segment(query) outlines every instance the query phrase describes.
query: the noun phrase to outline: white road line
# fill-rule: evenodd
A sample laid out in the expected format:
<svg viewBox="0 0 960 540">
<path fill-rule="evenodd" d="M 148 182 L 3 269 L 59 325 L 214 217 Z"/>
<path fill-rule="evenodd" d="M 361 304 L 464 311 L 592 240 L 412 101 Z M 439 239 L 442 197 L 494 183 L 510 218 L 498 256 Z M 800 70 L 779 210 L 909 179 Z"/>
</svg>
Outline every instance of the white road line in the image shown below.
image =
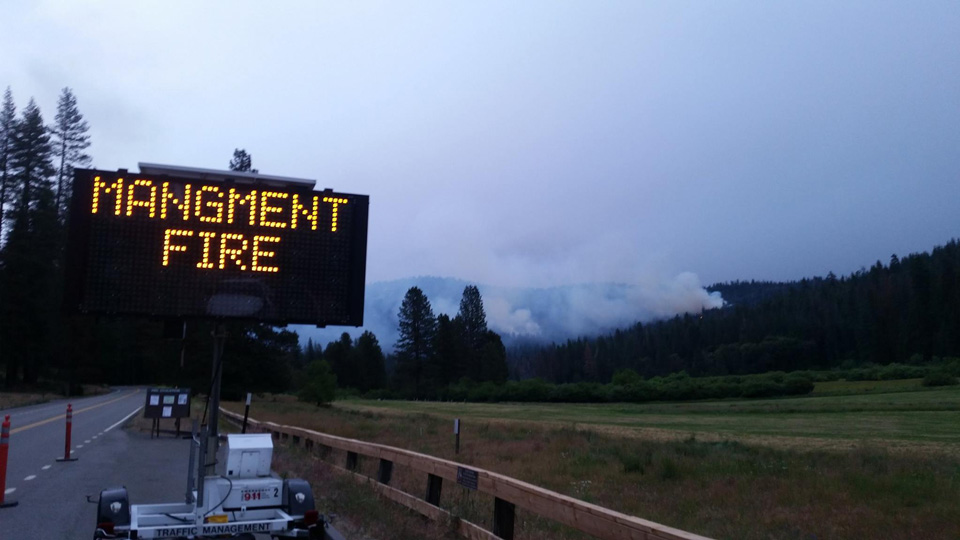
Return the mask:
<svg viewBox="0 0 960 540">
<path fill-rule="evenodd" d="M 107 428 L 104 432 L 107 432 L 120 425 L 126 421 L 133 416 L 144 407 L 141 406 L 127 416 L 111 426 Z"/>
<path fill-rule="evenodd" d="M 83 448 L 84 445 L 80 444 L 79 444 L 74 447 L 78 449 L 80 448 Z"/>
<path fill-rule="evenodd" d="M 26 477 L 25 476 L 24 481 L 30 481 L 36 478 L 36 475 L 30 475 Z"/>
<path fill-rule="evenodd" d="M 42 467 L 42 470 L 47 470 L 51 468 L 51 465 L 46 465 Z"/>
<path fill-rule="evenodd" d="M 84 443 L 86 444 L 90 444 L 91 440 L 85 440 Z"/>
<path fill-rule="evenodd" d="M 18 488 L 13 487 L 11 488 L 6 488 L 4 494 L 7 495 L 8 495 L 14 492 Z"/>
<path fill-rule="evenodd" d="M 92 439 L 96 439 L 98 436 L 99 435 L 94 435 L 92 438 Z"/>
</svg>

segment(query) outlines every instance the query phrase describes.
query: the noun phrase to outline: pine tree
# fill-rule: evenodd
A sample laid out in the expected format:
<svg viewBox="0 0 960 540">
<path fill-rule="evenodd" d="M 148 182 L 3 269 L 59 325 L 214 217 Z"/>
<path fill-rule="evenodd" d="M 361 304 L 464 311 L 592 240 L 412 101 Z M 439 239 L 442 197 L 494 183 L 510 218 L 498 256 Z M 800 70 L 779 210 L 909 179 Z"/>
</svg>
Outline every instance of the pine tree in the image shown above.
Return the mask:
<svg viewBox="0 0 960 540">
<path fill-rule="evenodd" d="M 507 380 L 509 373 L 506 358 L 506 350 L 499 335 L 497 333 L 488 330 L 485 334 L 485 342 L 480 354 L 481 380 L 502 383 Z"/>
<path fill-rule="evenodd" d="M 52 164 L 52 150 L 49 133 L 44 125 L 40 111 L 32 98 L 13 132 L 9 161 L 10 175 L 13 181 L 13 206 L 16 212 L 26 212 L 35 205 L 41 191 L 50 189 L 49 179 L 55 171 Z"/>
<path fill-rule="evenodd" d="M 356 341 L 353 351 L 354 362 L 358 372 L 357 385 L 358 389 L 363 392 L 384 387 L 386 378 L 383 352 L 375 335 L 369 331 L 365 331 Z"/>
<path fill-rule="evenodd" d="M 53 333 L 58 323 L 56 308 L 57 272 L 59 228 L 49 179 L 52 173 L 50 140 L 38 107 L 32 99 L 12 133 L 8 167 L 14 195 L 11 230 L 0 257 L 2 268 L 0 278 L 4 292 L 0 306 L 0 328 L 6 348 L 7 385 L 15 385 L 21 368 L 24 382 L 31 384 L 36 382 L 54 344 Z"/>
<path fill-rule="evenodd" d="M 340 388 L 357 388 L 357 367 L 354 362 L 352 357 L 353 353 L 353 347 L 352 340 L 349 334 L 344 331 L 338 341 L 330 342 L 322 355 L 328 362 L 337 378 L 337 381 Z"/>
<path fill-rule="evenodd" d="M 469 284 L 464 289 L 459 308 L 458 317 L 460 322 L 464 343 L 470 350 L 479 351 L 484 345 L 487 329 L 487 324 L 481 295 L 477 287 Z"/>
<path fill-rule="evenodd" d="M 87 123 L 79 112 L 76 99 L 69 87 L 64 87 L 58 102 L 54 125 L 49 129 L 53 135 L 53 152 L 55 157 L 59 159 L 59 165 L 55 198 L 55 206 L 58 210 L 59 215 L 65 216 L 72 190 L 73 171 L 75 167 L 89 166 L 92 158 L 83 151 L 91 145 L 87 132 L 89 128 Z"/>
<path fill-rule="evenodd" d="M 426 363 L 433 356 L 433 346 L 436 327 L 436 319 L 428 299 L 418 287 L 411 287 L 406 293 L 398 314 L 399 337 L 395 347 L 397 358 L 397 374 L 402 385 L 410 387 L 415 396 L 421 397 L 427 390 L 424 379 Z"/>
<path fill-rule="evenodd" d="M 16 111 L 10 87 L 7 87 L 0 110 L 0 243 L 3 238 L 4 210 L 9 201 L 10 168 L 9 159 L 12 148 L 12 140 L 16 124 Z"/>
<path fill-rule="evenodd" d="M 231 160 L 228 167 L 233 171 L 258 173 L 258 170 L 252 168 L 252 156 L 247 153 L 245 149 L 235 149 Z"/>
<path fill-rule="evenodd" d="M 447 314 L 442 314 L 437 317 L 436 331 L 434 341 L 434 354 L 427 370 L 427 377 L 436 381 L 437 386 L 443 387 L 456 382 L 466 375 L 466 367 L 464 363 L 465 352 L 458 320 L 451 320 Z"/>
<path fill-rule="evenodd" d="M 461 374 L 477 381 L 484 381 L 481 356 L 486 340 L 487 325 L 481 296 L 477 287 L 469 284 L 464 289 L 458 313 L 455 320 L 460 331 L 460 338 L 462 345 L 461 366 L 459 370 Z"/>
</svg>

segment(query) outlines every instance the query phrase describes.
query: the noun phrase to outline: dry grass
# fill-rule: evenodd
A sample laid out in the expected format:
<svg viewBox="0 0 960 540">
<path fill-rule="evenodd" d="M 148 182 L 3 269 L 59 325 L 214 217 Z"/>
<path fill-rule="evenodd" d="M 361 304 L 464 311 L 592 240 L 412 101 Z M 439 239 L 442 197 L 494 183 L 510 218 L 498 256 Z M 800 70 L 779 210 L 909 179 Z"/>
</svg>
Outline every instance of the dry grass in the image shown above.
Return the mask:
<svg viewBox="0 0 960 540">
<path fill-rule="evenodd" d="M 63 397 L 55 394 L 43 393 L 15 392 L 5 392 L 0 392 L 0 410 L 5 409 L 25 406 L 45 402 L 51 399 Z"/>
<path fill-rule="evenodd" d="M 35 391 L 27 389 L 13 391 L 5 390 L 0 393 L 0 410 L 26 406 L 63 398 L 64 395 L 57 393 L 45 391 Z M 82 385 L 83 392 L 83 396 L 93 396 L 103 394 L 109 392 L 109 388 L 99 385 Z"/>
<path fill-rule="evenodd" d="M 454 455 L 450 421 L 426 414 L 401 414 L 314 407 L 293 402 L 255 403 L 250 414 L 256 418 L 409 449 L 492 470 L 613 509 L 711 537 L 749 540 L 833 538 L 960 538 L 960 459 L 956 456 L 911 455 L 866 442 L 852 444 L 844 451 L 794 450 L 742 443 L 731 437 L 719 439 L 644 437 L 642 432 L 624 436 L 616 432 L 516 421 L 509 422 L 474 420 L 465 423 L 461 454 Z M 328 473 L 320 485 L 331 485 L 331 491 L 315 488 L 338 512 L 365 524 L 364 516 L 392 505 L 378 503 L 369 489 L 358 495 L 352 480 L 334 481 Z M 456 514 L 489 528 L 493 503 L 445 482 L 442 505 Z M 517 538 L 582 538 L 578 534 L 520 511 Z M 396 468 L 393 484 L 421 498 L 425 491 L 425 475 Z M 376 538 L 400 538 L 389 528 L 387 534 L 367 533 Z M 361 463 L 364 472 L 373 476 L 375 463 Z M 232 410 L 243 411 L 240 404 L 228 404 Z M 331 456 L 341 464 L 343 456 Z"/>
</svg>

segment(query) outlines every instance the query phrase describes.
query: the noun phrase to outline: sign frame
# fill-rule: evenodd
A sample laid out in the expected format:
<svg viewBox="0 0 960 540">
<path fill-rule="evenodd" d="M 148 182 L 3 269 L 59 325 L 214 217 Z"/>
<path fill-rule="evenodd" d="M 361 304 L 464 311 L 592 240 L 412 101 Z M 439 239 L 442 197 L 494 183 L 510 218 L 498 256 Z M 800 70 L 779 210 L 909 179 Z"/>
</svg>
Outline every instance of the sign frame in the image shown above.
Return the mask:
<svg viewBox="0 0 960 540">
<path fill-rule="evenodd" d="M 159 388 L 155 387 L 147 389 L 144 405 L 144 418 L 157 419 L 177 419 L 190 417 L 191 399 L 190 388 Z"/>
<path fill-rule="evenodd" d="M 136 315 L 157 318 L 185 319 L 190 318 L 257 321 L 281 326 L 291 324 L 362 326 L 365 287 L 369 196 L 315 190 L 306 182 L 253 173 L 171 167 L 167 170 L 140 165 L 150 173 L 131 173 L 124 169 L 109 171 L 76 168 L 70 211 L 65 271 L 64 309 L 69 312 L 115 315 Z M 176 270 L 196 280 L 206 279 L 205 284 L 235 281 L 234 287 L 255 287 L 250 282 L 276 283 L 279 287 L 263 286 L 251 295 L 270 307 L 252 314 L 232 313 L 230 307 L 217 311 L 211 308 L 214 296 L 235 297 L 240 295 L 211 292 L 204 312 L 200 309 L 170 309 L 163 305 L 143 301 L 128 293 L 124 293 L 122 306 L 104 308 L 103 289 L 96 281 L 106 266 L 121 264 L 147 277 L 168 269 L 147 268 L 147 264 L 160 265 L 160 252 L 166 253 L 167 245 L 156 246 L 155 261 L 140 254 L 123 257 L 96 254 L 111 251 L 103 249 L 104 239 L 94 237 L 94 227 L 128 228 L 132 231 L 149 230 L 151 243 L 156 244 L 157 230 L 179 224 L 174 218 L 163 222 L 153 216 L 124 218 L 131 215 L 131 207 L 108 216 L 117 198 L 115 192 L 97 215 L 93 213 L 94 193 L 105 193 L 94 184 L 96 178 L 108 183 L 119 178 L 127 179 L 127 185 L 120 188 L 121 198 L 134 200 L 133 182 L 138 180 L 151 181 L 151 185 L 190 186 L 197 192 L 194 222 L 184 221 L 182 227 L 198 227 L 201 214 L 199 191 L 206 186 L 217 189 L 256 190 L 288 194 L 277 206 L 298 194 L 303 202 L 321 197 L 338 198 L 350 202 L 350 218 L 341 220 L 340 236 L 335 238 L 337 212 L 327 209 L 327 230 L 322 225 L 307 234 L 306 217 L 301 217 L 301 230 L 277 229 L 276 238 L 295 237 L 298 253 L 306 253 L 311 259 L 298 262 L 296 273 L 277 275 L 256 274 L 256 278 L 238 279 L 238 269 L 231 267 L 219 274 L 201 274 L 204 270 L 194 271 L 188 264 Z M 317 280 L 312 280 L 310 261 L 322 258 L 330 244 L 338 246 L 338 257 L 330 257 L 330 267 L 337 273 L 335 278 L 326 277 L 334 272 L 316 272 Z M 313 311 L 296 305 L 298 284 L 308 282 L 307 290 L 313 294 Z M 253 210 L 248 208 L 250 225 L 237 221 L 238 225 L 213 225 L 221 235 L 232 227 L 247 233 L 254 228 Z M 325 212 L 322 206 L 320 212 L 314 211 L 312 224 L 321 223 Z M 189 214 L 192 202 L 187 196 L 185 212 Z M 182 287 L 195 286 L 195 282 L 187 279 Z M 135 194 L 142 198 L 147 191 L 142 189 Z M 166 290 L 180 291 L 166 283 Z M 281 296 L 275 302 L 271 293 Z M 257 225 L 263 226 L 263 216 Z M 225 268 L 221 257 L 220 268 Z M 138 213 L 145 209 L 134 208 Z"/>
</svg>

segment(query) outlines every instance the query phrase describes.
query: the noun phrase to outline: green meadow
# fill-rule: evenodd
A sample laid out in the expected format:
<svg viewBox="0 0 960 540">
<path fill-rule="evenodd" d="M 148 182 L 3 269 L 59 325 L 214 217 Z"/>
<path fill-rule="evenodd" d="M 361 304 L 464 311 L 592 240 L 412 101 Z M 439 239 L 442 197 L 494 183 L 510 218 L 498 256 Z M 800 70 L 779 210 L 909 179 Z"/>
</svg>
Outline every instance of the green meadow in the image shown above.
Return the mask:
<svg viewBox="0 0 960 540">
<path fill-rule="evenodd" d="M 252 405 L 251 417 L 413 450 L 515 477 L 586 501 L 713 538 L 736 540 L 763 540 L 960 538 L 960 411 L 960 387 L 924 388 L 916 381 L 820 382 L 812 395 L 796 398 L 633 404 L 496 404 L 346 400 L 321 408 L 284 397 L 266 397 Z M 429 523 L 324 467 L 314 453 L 280 444 L 276 464 L 281 474 L 304 476 L 322 486 L 317 498 L 324 511 L 337 513 L 354 535 L 414 540 L 456 538 L 445 525 Z M 493 500 L 455 486 L 445 487 L 441 505 L 457 516 L 490 527 Z M 517 538 L 535 540 L 588 538 L 580 533 L 525 512 L 519 512 Z M 399 467 L 392 485 L 422 498 L 425 477 Z M 461 452 L 454 453 L 452 418 L 462 418 Z M 376 460 L 361 460 L 360 469 L 370 476 L 376 474 Z M 242 413 L 242 403 L 228 403 L 228 408 Z"/>
</svg>

